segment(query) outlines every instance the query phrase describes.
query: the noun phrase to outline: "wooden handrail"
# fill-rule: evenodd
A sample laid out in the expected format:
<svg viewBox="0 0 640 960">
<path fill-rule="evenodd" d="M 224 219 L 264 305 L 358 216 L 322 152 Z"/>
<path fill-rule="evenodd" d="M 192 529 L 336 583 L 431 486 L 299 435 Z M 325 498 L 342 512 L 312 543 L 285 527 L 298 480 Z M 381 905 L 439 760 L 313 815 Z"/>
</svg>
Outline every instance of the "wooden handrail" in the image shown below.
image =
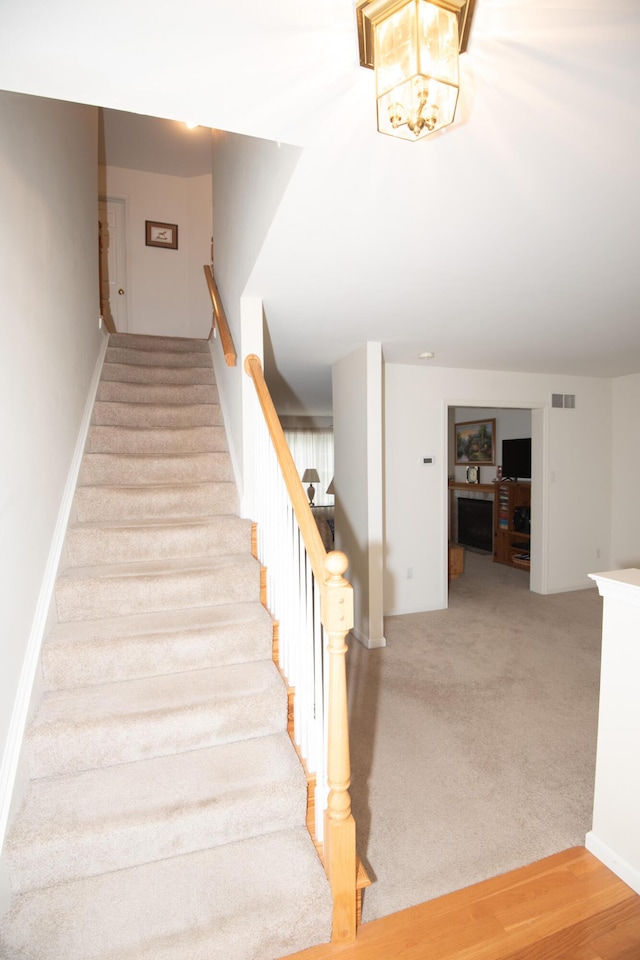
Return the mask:
<svg viewBox="0 0 640 960">
<path fill-rule="evenodd" d="M 217 324 L 225 359 L 227 366 L 235 366 L 237 361 L 237 356 L 231 333 L 229 327 L 221 297 L 210 265 L 206 263 L 203 267 L 209 292 L 211 299 L 213 310 L 211 333 L 213 332 L 215 324 Z"/>
<path fill-rule="evenodd" d="M 326 552 L 267 386 L 259 358 L 250 354 L 245 360 L 245 371 L 252 379 L 296 519 L 321 597 L 321 619 L 328 641 L 329 661 L 327 735 L 327 783 L 329 791 L 324 820 L 323 862 L 331 886 L 333 902 L 332 941 L 336 943 L 353 941 L 356 935 L 357 868 L 355 822 L 351 812 L 349 739 L 346 670 L 346 635 L 353 626 L 353 589 L 343 576 L 348 566 L 347 556 L 340 551 Z"/>
<path fill-rule="evenodd" d="M 103 249 L 104 249 L 102 228 L 102 223 L 99 219 L 99 234 L 98 238 L 99 254 L 98 264 L 99 268 L 99 314 L 106 328 L 109 333 L 118 333 L 109 307 L 109 301 L 103 297 L 103 284 L 104 280 L 103 273 Z"/>
</svg>

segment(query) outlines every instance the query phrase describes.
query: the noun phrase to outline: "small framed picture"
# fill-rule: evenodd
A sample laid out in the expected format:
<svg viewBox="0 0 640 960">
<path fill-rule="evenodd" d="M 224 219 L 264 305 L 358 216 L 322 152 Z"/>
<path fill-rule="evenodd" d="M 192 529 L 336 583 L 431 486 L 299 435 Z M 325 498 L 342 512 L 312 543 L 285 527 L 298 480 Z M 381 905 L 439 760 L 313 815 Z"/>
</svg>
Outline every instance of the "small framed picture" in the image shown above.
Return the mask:
<svg viewBox="0 0 640 960">
<path fill-rule="evenodd" d="M 479 466 L 474 465 L 466 467 L 466 482 L 468 483 L 475 484 L 479 483 L 480 477 L 480 470 Z"/>
<path fill-rule="evenodd" d="M 146 220 L 145 225 L 146 229 L 145 240 L 147 246 L 162 247 L 169 249 L 178 249 L 178 228 L 177 224 L 164 223 Z"/>
</svg>

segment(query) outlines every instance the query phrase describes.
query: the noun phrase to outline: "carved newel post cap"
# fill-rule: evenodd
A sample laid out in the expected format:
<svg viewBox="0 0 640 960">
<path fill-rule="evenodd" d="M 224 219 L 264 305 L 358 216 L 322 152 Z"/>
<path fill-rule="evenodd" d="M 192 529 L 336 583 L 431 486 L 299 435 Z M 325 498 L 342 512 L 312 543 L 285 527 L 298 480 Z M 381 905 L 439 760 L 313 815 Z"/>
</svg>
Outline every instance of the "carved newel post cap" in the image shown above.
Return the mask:
<svg viewBox="0 0 640 960">
<path fill-rule="evenodd" d="M 327 554 L 325 562 L 325 568 L 332 578 L 338 577 L 342 578 L 348 567 L 348 559 L 345 553 L 341 551 L 332 551 Z"/>
</svg>

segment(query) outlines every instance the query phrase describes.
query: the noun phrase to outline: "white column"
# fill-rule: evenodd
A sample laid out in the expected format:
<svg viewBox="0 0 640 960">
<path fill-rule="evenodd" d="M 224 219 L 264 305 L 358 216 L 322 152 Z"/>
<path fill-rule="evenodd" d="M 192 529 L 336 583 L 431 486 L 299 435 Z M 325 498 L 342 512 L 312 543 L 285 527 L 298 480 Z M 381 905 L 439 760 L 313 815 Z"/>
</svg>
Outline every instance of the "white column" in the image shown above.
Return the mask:
<svg viewBox="0 0 640 960">
<path fill-rule="evenodd" d="M 597 747 L 593 826 L 586 838 L 586 847 L 635 891 L 640 893 L 640 690 L 640 569 L 628 569 L 592 575 L 604 600 L 600 702 Z"/>
<path fill-rule="evenodd" d="M 348 578 L 354 587 L 355 623 L 353 633 L 366 648 L 385 647 L 383 611 L 383 575 L 384 553 L 383 531 L 382 380 L 382 352 L 380 343 L 368 342 L 333 365 L 333 408 L 334 418 L 336 549 L 343 551 L 349 558 Z"/>
</svg>

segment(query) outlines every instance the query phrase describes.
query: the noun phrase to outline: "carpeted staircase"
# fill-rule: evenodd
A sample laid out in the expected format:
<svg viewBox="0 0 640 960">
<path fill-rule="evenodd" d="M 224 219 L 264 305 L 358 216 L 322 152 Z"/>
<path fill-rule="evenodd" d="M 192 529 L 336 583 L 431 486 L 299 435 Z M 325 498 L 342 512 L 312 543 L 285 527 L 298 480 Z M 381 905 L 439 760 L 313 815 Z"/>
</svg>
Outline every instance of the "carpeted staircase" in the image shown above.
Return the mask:
<svg viewBox="0 0 640 960">
<path fill-rule="evenodd" d="M 271 657 L 272 623 L 259 601 L 259 565 L 251 554 L 251 524 L 238 518 L 236 495 L 208 346 L 204 341 L 120 335 L 110 339 L 56 588 L 57 623 L 43 645 L 42 664 L 46 691 L 24 742 L 32 780 L 4 847 L 14 896 L 0 934 L 0 958 L 8 960 L 270 960 L 331 938 L 331 904 L 328 884 L 305 825 L 306 781 L 287 733 L 286 690 Z"/>
</svg>

